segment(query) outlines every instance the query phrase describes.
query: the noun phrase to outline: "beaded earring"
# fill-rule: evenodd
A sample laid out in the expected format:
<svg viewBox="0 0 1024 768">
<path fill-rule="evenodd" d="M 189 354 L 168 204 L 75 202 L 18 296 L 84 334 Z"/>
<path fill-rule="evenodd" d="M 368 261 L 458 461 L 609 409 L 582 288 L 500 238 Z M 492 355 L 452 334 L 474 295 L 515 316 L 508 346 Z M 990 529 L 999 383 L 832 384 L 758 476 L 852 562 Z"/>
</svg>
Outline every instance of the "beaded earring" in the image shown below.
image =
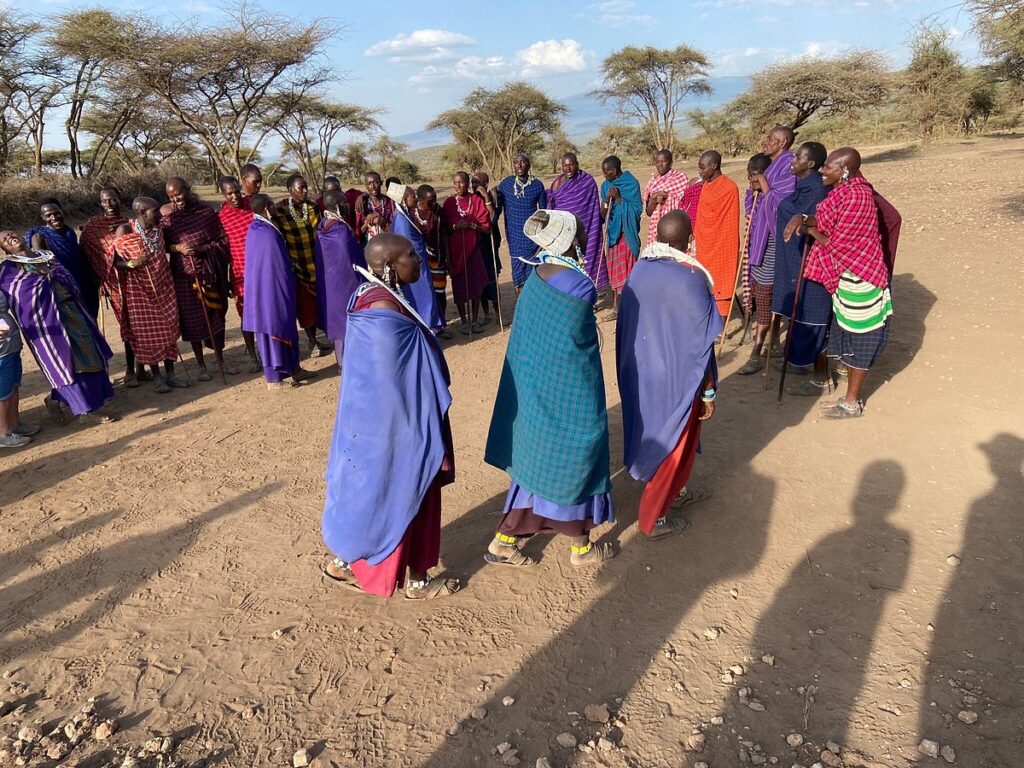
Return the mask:
<svg viewBox="0 0 1024 768">
<path fill-rule="evenodd" d="M 841 178 L 842 181 L 844 182 L 848 181 L 850 173 L 848 169 L 844 168 Z"/>
<path fill-rule="evenodd" d="M 583 252 L 578 242 L 579 241 L 574 241 L 574 246 L 577 260 L 581 263 L 584 263 L 585 260 Z"/>
<path fill-rule="evenodd" d="M 383 282 L 389 286 L 394 286 L 393 274 L 392 269 L 390 264 L 385 264 L 384 269 L 382 275 Z"/>
</svg>

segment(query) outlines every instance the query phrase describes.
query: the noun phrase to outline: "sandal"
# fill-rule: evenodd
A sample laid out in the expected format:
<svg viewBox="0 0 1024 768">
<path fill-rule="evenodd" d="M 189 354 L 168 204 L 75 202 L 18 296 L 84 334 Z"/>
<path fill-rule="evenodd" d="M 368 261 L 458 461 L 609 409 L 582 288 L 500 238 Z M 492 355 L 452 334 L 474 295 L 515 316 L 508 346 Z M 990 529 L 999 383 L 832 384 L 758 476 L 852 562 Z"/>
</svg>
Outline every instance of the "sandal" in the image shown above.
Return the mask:
<svg viewBox="0 0 1024 768">
<path fill-rule="evenodd" d="M 436 334 L 439 339 L 449 340 L 453 338 L 452 332 L 446 329 L 443 329 Z"/>
<path fill-rule="evenodd" d="M 26 422 L 20 422 L 12 431 L 13 434 L 28 437 L 38 434 L 41 430 L 40 426 Z"/>
<path fill-rule="evenodd" d="M 667 538 L 671 538 L 673 534 L 681 534 L 688 530 L 691 526 L 690 522 L 685 518 L 681 517 L 673 517 L 663 516 L 656 520 L 654 528 L 651 533 L 647 535 L 648 540 L 652 541 L 656 541 Z"/>
<path fill-rule="evenodd" d="M 420 581 L 409 580 L 406 584 L 404 597 L 408 600 L 428 600 L 453 595 L 461 589 L 461 582 L 456 578 L 452 578 L 441 575 Z"/>
<path fill-rule="evenodd" d="M 537 565 L 538 561 L 522 553 L 519 549 L 512 545 L 504 545 L 501 550 L 509 549 L 509 554 L 505 555 L 496 554 L 490 551 L 484 553 L 485 561 L 489 564 L 516 567 L 529 567 Z"/>
<path fill-rule="evenodd" d="M 47 413 L 54 422 L 59 425 L 64 425 L 67 423 L 67 419 L 59 403 L 53 400 L 49 396 L 44 399 L 44 406 Z"/>
<path fill-rule="evenodd" d="M 248 362 L 248 368 L 247 366 L 248 373 L 253 374 L 262 372 L 262 365 L 258 359 L 254 358 L 250 358 Z"/>
<path fill-rule="evenodd" d="M 814 379 L 809 379 L 798 384 L 793 384 L 786 388 L 786 393 L 795 396 L 814 397 L 819 397 L 827 390 L 827 383 L 815 381 Z"/>
<path fill-rule="evenodd" d="M 758 355 L 751 355 L 745 364 L 738 369 L 737 374 L 740 375 L 752 375 L 762 370 L 764 366 L 764 363 Z"/>
<path fill-rule="evenodd" d="M 708 499 L 712 496 L 711 492 L 701 488 L 695 489 L 688 487 L 684 487 L 672 504 L 672 509 L 680 509 L 688 505 L 692 505 Z"/>
<path fill-rule="evenodd" d="M 77 417 L 78 423 L 85 425 L 104 424 L 111 423 L 117 420 L 116 417 L 91 411 L 90 413 L 82 414 Z"/>
<path fill-rule="evenodd" d="M 236 366 L 231 364 L 225 363 L 222 370 L 225 375 L 232 376 L 237 375 L 241 373 L 241 369 Z"/>
<path fill-rule="evenodd" d="M 203 382 L 211 381 L 212 377 L 208 370 L 204 367 L 199 370 L 197 376 L 197 380 Z"/>
<path fill-rule="evenodd" d="M 127 374 L 125 375 L 123 383 L 126 388 L 137 388 L 140 386 L 140 382 L 136 374 L 132 373 L 133 374 Z"/>
<path fill-rule="evenodd" d="M 791 375 L 797 375 L 802 376 L 809 375 L 813 370 L 813 365 L 797 365 L 789 362 L 788 373 Z M 783 363 L 782 359 L 777 359 L 772 364 L 773 369 L 776 371 L 781 371 L 783 367 Z"/>
<path fill-rule="evenodd" d="M 481 327 L 488 325 L 492 322 L 492 317 L 486 315 L 479 319 L 475 324 Z"/>
<path fill-rule="evenodd" d="M 330 585 L 340 586 L 351 591 L 363 593 L 364 591 L 359 585 L 355 577 L 347 563 L 338 558 L 334 558 L 328 563 L 321 568 L 321 577 L 323 582 Z M 344 575 L 338 575 L 332 574 L 329 570 L 331 566 L 335 566 L 341 570 Z"/>
<path fill-rule="evenodd" d="M 157 377 L 154 384 L 154 390 L 158 393 L 163 394 L 170 393 L 172 389 L 171 385 L 162 377 Z"/>
<path fill-rule="evenodd" d="M 297 367 L 293 373 L 292 378 L 294 382 L 299 382 L 318 377 L 318 372 Z"/>
<path fill-rule="evenodd" d="M 837 420 L 861 417 L 864 411 L 864 406 L 862 401 L 858 401 L 853 405 L 848 404 L 845 400 L 840 400 L 835 403 L 833 407 L 821 413 L 822 418 L 832 420 Z"/>
<path fill-rule="evenodd" d="M 172 388 L 188 388 L 192 385 L 189 381 L 183 380 L 175 374 L 165 378 L 165 380 Z"/>
<path fill-rule="evenodd" d="M 591 542 L 583 547 L 571 547 L 570 564 L 576 567 L 584 567 L 600 564 L 615 557 L 617 553 L 614 547 L 611 543 L 597 543 Z"/>
</svg>

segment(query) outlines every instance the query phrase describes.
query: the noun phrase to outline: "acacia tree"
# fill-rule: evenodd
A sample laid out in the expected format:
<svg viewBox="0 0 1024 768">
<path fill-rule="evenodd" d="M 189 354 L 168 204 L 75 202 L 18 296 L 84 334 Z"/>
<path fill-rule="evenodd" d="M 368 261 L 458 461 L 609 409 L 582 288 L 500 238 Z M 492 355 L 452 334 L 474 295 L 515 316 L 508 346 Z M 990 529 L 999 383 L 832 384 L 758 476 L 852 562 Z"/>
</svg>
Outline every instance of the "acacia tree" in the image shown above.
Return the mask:
<svg viewBox="0 0 1024 768">
<path fill-rule="evenodd" d="M 32 41 L 39 31 L 39 25 L 20 18 L 9 9 L 3 7 L 0 11 L 0 169 L 6 169 L 12 161 L 16 148 L 16 143 L 23 133 L 24 122 L 14 108 L 21 95 L 23 83 L 30 75 L 28 68 L 28 51 Z"/>
<path fill-rule="evenodd" d="M 406 143 L 396 140 L 385 134 L 381 134 L 375 142 L 367 150 L 371 158 L 375 160 L 376 170 L 385 178 L 390 175 L 397 175 L 397 168 L 400 163 L 401 155 L 408 151 L 409 147 Z"/>
<path fill-rule="evenodd" d="M 329 102 L 319 96 L 307 94 L 296 100 L 289 94 L 278 94 L 269 101 L 269 110 L 264 117 L 264 122 L 281 137 L 286 151 L 294 157 L 299 171 L 313 188 L 320 189 L 326 176 L 334 142 L 342 131 L 354 133 L 365 133 L 380 127 L 371 110 L 353 105 Z"/>
<path fill-rule="evenodd" d="M 900 76 L 900 100 L 907 112 L 918 123 L 923 138 L 931 137 L 939 127 L 953 126 L 959 128 L 968 100 L 967 70 L 956 51 L 950 46 L 946 30 L 936 24 L 923 24 L 918 27 L 910 41 L 911 60 Z"/>
<path fill-rule="evenodd" d="M 134 18 L 105 51 L 124 69 L 126 77 L 157 97 L 165 110 L 182 124 L 205 148 L 217 173 L 238 175 L 274 127 L 259 119 L 272 99 L 290 99 L 293 105 L 332 79 L 327 69 L 320 65 L 322 48 L 334 33 L 327 21 L 317 18 L 307 22 L 291 21 L 243 4 L 220 27 L 197 29 L 191 25 L 169 28 Z"/>
<path fill-rule="evenodd" d="M 703 145 L 707 148 L 714 148 L 732 157 L 736 157 L 750 145 L 750 131 L 742 125 L 737 114 L 729 109 L 706 111 L 699 109 L 691 109 L 686 114 L 686 119 L 701 132 L 694 141 Z"/>
<path fill-rule="evenodd" d="M 604 156 L 611 155 L 648 160 L 661 148 L 654 144 L 649 133 L 643 127 L 619 124 L 601 126 L 599 134 L 588 142 L 587 148 L 591 154 Z"/>
<path fill-rule="evenodd" d="M 1024 82 L 1024 0 L 969 0 L 968 5 L 975 15 L 975 27 L 981 40 L 983 50 L 995 63 L 997 69 L 1002 76 L 1016 83 L 1018 87 Z"/>
<path fill-rule="evenodd" d="M 577 147 L 566 133 L 563 128 L 558 127 L 546 138 L 545 147 L 547 154 L 547 158 L 553 173 L 561 173 L 561 164 L 563 156 L 569 152 L 577 153 L 579 151 Z"/>
<path fill-rule="evenodd" d="M 614 103 L 620 116 L 625 120 L 638 121 L 646 126 L 653 142 L 659 148 L 673 149 L 675 141 L 675 126 L 682 103 L 688 96 L 709 94 L 712 90 L 708 80 L 710 62 L 703 52 L 685 45 L 680 45 L 673 49 L 628 46 L 609 55 L 602 63 L 604 86 L 591 93 L 603 103 Z"/>
<path fill-rule="evenodd" d="M 361 182 L 366 173 L 372 168 L 368 156 L 367 145 L 363 142 L 356 141 L 345 144 L 336 151 L 334 160 L 336 172 L 341 178 L 351 181 L 357 181 Z"/>
<path fill-rule="evenodd" d="M 551 134 L 560 127 L 560 116 L 568 111 L 564 105 L 554 100 L 541 90 L 523 82 L 511 82 L 496 90 L 478 87 L 465 96 L 460 105 L 437 116 L 428 126 L 428 130 L 445 129 L 451 133 L 456 143 L 461 146 L 460 155 L 474 159 L 473 165 L 483 169 L 493 176 L 507 172 L 511 167 L 513 156 L 520 151 L 535 151 L 542 146 L 543 137 Z"/>
<path fill-rule="evenodd" d="M 84 167 L 89 177 L 102 175 L 112 159 L 126 171 L 133 172 L 154 167 L 183 152 L 186 146 L 195 147 L 190 134 L 179 122 L 166 120 L 161 113 L 157 99 L 151 95 L 140 94 L 129 89 L 115 94 L 100 102 L 95 102 L 84 117 L 81 128 L 93 136 L 94 140 L 82 153 Z"/>
<path fill-rule="evenodd" d="M 771 65 L 752 76 L 750 87 L 731 104 L 730 108 L 746 116 L 755 131 L 761 131 L 781 122 L 796 130 L 814 116 L 821 118 L 855 113 L 863 109 L 876 108 L 884 104 L 889 93 L 891 76 L 885 57 L 877 51 L 852 51 L 831 59 L 807 57 L 796 61 Z"/>
</svg>

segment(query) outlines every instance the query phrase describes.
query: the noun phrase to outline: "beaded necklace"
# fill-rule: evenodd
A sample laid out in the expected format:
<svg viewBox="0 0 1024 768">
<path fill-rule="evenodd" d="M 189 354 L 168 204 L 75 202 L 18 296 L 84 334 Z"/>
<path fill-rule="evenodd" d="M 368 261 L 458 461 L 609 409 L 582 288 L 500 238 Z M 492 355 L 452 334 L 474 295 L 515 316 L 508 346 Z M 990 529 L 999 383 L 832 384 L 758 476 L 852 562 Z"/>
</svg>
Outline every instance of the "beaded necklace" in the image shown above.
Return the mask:
<svg viewBox="0 0 1024 768">
<path fill-rule="evenodd" d="M 525 192 L 536 179 L 531 174 L 525 182 L 521 182 L 519 176 L 514 176 L 513 185 L 513 191 L 515 196 L 519 198 L 525 197 Z"/>
<path fill-rule="evenodd" d="M 471 201 L 467 194 L 467 206 L 464 210 L 459 204 L 459 195 L 454 196 L 457 212 L 460 218 L 466 218 L 469 212 Z"/>
<path fill-rule="evenodd" d="M 297 223 L 306 222 L 308 214 L 308 202 L 303 200 L 301 217 L 297 215 L 297 213 L 293 199 L 289 196 L 288 203 L 288 208 L 289 214 L 292 220 Z"/>
<path fill-rule="evenodd" d="M 147 251 L 152 255 L 157 255 L 160 243 L 160 230 L 158 225 L 147 231 L 143 229 L 139 220 L 135 219 L 133 226 L 136 233 L 140 236 Z"/>
</svg>

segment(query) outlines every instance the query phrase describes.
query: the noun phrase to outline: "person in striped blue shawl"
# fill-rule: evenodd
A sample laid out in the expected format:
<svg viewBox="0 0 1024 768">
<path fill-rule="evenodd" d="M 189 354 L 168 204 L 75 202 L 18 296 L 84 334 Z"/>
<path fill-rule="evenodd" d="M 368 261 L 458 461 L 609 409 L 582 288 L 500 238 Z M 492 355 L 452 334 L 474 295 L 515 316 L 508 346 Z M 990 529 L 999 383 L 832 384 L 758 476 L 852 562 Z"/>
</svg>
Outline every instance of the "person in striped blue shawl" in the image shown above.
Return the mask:
<svg viewBox="0 0 1024 768">
<path fill-rule="evenodd" d="M 540 210 L 525 221 L 524 234 L 540 248 L 537 265 L 527 279 L 517 304 L 485 452 L 485 462 L 510 474 L 511 484 L 500 524 L 484 558 L 492 565 L 533 566 L 536 561 L 522 553 L 520 546 L 536 533 L 558 533 L 570 538 L 570 563 L 574 566 L 598 565 L 616 554 L 611 544 L 590 542 L 590 529 L 614 520 L 609 465 L 609 435 L 604 384 L 596 323 L 593 311 L 597 291 L 585 268 L 587 234 L 578 217 L 566 211 Z"/>
</svg>

